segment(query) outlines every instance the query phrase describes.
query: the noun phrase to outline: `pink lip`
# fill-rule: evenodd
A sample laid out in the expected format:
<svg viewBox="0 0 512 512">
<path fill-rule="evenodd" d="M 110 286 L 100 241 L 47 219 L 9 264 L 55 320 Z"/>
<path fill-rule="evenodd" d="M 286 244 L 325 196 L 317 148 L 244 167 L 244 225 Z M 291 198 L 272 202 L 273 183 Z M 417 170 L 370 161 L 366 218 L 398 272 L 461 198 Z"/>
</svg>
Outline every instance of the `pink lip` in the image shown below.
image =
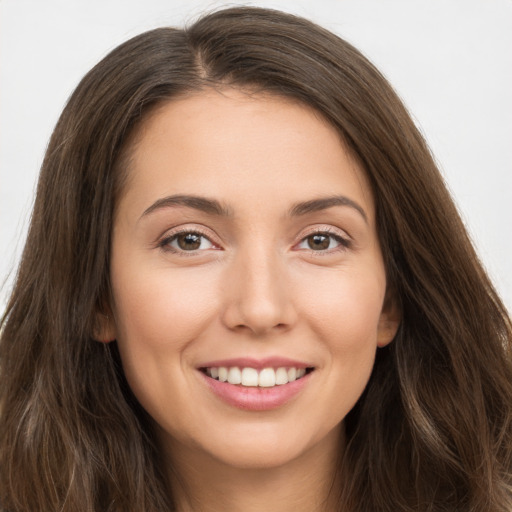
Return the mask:
<svg viewBox="0 0 512 512">
<path fill-rule="evenodd" d="M 221 382 L 215 379 L 208 377 L 205 373 L 200 373 L 210 390 L 218 397 L 231 406 L 248 411 L 263 411 L 275 409 L 284 405 L 298 394 L 309 383 L 312 373 L 307 374 L 303 377 L 295 381 L 270 388 L 248 387 Z"/>
<path fill-rule="evenodd" d="M 282 357 L 270 357 L 259 359 L 244 357 L 246 358 L 236 358 L 211 361 L 199 365 L 198 368 L 225 367 L 236 367 L 243 368 L 247 367 L 254 368 L 258 370 L 265 368 L 275 368 L 284 367 L 291 368 L 289 367 L 302 368 L 313 367 L 313 365 Z"/>
</svg>

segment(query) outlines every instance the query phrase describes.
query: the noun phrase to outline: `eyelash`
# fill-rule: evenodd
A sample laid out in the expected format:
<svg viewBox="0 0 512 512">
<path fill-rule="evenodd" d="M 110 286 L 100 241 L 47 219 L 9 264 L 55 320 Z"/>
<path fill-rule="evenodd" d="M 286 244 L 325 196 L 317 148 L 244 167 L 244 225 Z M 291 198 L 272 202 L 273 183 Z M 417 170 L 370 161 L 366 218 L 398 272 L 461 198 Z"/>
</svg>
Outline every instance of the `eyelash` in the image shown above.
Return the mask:
<svg viewBox="0 0 512 512">
<path fill-rule="evenodd" d="M 313 236 L 317 236 L 321 235 L 326 236 L 334 240 L 339 244 L 337 247 L 325 250 L 320 250 L 316 251 L 312 249 L 309 249 L 310 252 L 316 256 L 326 256 L 340 251 L 344 251 L 351 248 L 352 246 L 351 240 L 337 233 L 335 233 L 329 228 L 324 229 L 315 229 L 308 233 L 304 235 L 296 246 L 306 242 L 307 239 Z"/>
<path fill-rule="evenodd" d="M 349 239 L 337 234 L 333 233 L 331 229 L 316 229 L 304 235 L 298 243 L 293 246 L 296 247 L 305 242 L 309 237 L 322 235 L 326 236 L 333 240 L 339 244 L 337 247 L 329 249 L 316 251 L 312 249 L 308 250 L 316 256 L 328 255 L 339 251 L 343 251 L 351 248 L 351 242 Z M 183 256 L 192 256 L 200 252 L 198 249 L 188 251 L 181 249 L 176 249 L 170 245 L 173 241 L 177 240 L 181 234 L 194 235 L 207 240 L 214 246 L 216 245 L 207 234 L 197 229 L 182 229 L 164 238 L 158 243 L 158 247 L 165 252 L 171 252 Z"/>
<path fill-rule="evenodd" d="M 170 245 L 173 241 L 177 240 L 179 236 L 184 234 L 189 235 L 195 235 L 199 237 L 208 240 L 213 246 L 217 246 L 210 238 L 207 234 L 196 228 L 194 229 L 181 229 L 164 238 L 158 243 L 158 247 L 165 252 L 171 252 L 177 254 L 181 256 L 191 256 L 197 253 L 197 250 L 193 250 L 189 251 L 177 249 Z"/>
</svg>

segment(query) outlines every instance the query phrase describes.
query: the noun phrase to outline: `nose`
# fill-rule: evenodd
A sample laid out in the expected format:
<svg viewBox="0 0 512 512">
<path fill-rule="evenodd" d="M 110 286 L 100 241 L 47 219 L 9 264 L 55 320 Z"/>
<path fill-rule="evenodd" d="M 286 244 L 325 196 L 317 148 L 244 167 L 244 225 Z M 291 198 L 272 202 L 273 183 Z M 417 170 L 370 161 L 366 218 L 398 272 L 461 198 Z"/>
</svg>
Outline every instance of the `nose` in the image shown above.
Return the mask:
<svg viewBox="0 0 512 512">
<path fill-rule="evenodd" d="M 229 270 L 224 283 L 224 301 L 223 322 L 225 326 L 232 330 L 249 333 L 253 336 L 262 336 L 272 332 L 289 330 L 297 319 L 296 311 L 291 295 L 291 289 L 284 263 L 274 251 L 261 248 L 249 254 L 240 254 L 233 263 Z"/>
</svg>

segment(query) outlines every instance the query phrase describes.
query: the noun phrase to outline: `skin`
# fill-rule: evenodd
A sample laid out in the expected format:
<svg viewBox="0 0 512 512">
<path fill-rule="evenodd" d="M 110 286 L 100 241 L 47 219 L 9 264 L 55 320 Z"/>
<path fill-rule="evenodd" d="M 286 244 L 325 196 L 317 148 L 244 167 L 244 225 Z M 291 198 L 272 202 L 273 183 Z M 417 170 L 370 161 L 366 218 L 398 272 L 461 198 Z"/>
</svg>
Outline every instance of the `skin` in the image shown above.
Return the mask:
<svg viewBox="0 0 512 512">
<path fill-rule="evenodd" d="M 112 319 L 104 321 L 100 339 L 117 339 L 126 376 L 135 396 L 153 418 L 164 453 L 175 471 L 168 474 L 180 511 L 191 510 L 335 510 L 328 492 L 335 478 L 336 456 L 343 452 L 343 420 L 366 387 L 377 349 L 393 340 L 400 318 L 386 295 L 386 275 L 376 231 L 373 197 L 362 168 L 346 149 L 336 131 L 310 108 L 278 97 L 225 89 L 203 91 L 166 103 L 147 118 L 132 141 L 127 184 L 116 210 L 112 241 L 111 278 L 113 292 Z M 229 405 L 212 393 L 197 368 L 203 362 L 238 357 L 261 357 L 280 356 L 306 362 L 315 368 L 301 392 L 282 407 L 269 411 L 245 411 Z M 163 198 L 177 195 L 192 195 L 217 200 L 230 215 L 218 215 L 185 205 L 151 206 Z M 297 203 L 343 195 L 356 205 L 337 205 L 293 216 L 289 212 Z M 200 248 L 193 250 L 179 249 L 175 232 L 200 232 Z M 322 233 L 328 249 L 309 246 L 314 233 Z"/>
</svg>

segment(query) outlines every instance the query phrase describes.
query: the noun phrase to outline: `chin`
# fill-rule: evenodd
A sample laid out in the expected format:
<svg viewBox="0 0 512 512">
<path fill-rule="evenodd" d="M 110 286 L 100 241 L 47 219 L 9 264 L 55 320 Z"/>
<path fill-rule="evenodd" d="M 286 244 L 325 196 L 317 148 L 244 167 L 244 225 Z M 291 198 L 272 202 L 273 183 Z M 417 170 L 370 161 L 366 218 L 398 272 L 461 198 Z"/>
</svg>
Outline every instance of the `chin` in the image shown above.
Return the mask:
<svg viewBox="0 0 512 512">
<path fill-rule="evenodd" d="M 190 440 L 190 446 L 198 457 L 205 456 L 218 463 L 237 469 L 268 469 L 288 466 L 296 462 L 300 463 L 310 459 L 310 455 L 314 452 L 318 452 L 317 448 L 324 443 L 332 452 L 333 440 L 341 439 L 340 433 L 342 429 L 342 424 L 337 425 L 330 431 L 310 432 L 297 423 L 293 428 L 273 425 L 258 424 L 250 428 L 237 427 L 230 432 L 211 433 L 207 440 Z M 181 441 L 181 445 L 189 443 Z"/>
</svg>

